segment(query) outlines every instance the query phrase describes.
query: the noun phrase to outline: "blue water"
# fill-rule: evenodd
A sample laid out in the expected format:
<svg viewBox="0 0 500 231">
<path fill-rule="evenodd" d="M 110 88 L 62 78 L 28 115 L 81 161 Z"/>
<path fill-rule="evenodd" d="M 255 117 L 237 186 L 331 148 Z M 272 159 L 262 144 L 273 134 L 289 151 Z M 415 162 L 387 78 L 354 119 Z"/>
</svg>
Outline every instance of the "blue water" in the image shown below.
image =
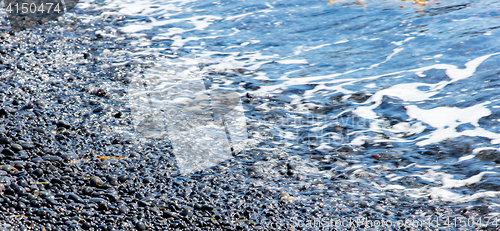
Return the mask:
<svg viewBox="0 0 500 231">
<path fill-rule="evenodd" d="M 107 59 L 111 65 L 120 65 L 126 60 L 153 64 L 154 68 L 130 73 L 137 79 L 156 81 L 152 91 L 163 91 L 162 84 L 177 76 L 181 80 L 193 75 L 199 77 L 208 89 L 222 89 L 240 93 L 245 114 L 249 141 L 245 152 L 256 160 L 267 153 L 273 158 L 285 158 L 296 163 L 303 172 L 323 179 L 327 183 L 339 173 L 348 174 L 348 181 L 371 181 L 370 174 L 375 174 L 377 185 L 367 189 L 379 193 L 397 189 L 414 197 L 430 197 L 447 201 L 466 202 L 489 196 L 496 197 L 500 190 L 497 177 L 500 172 L 495 161 L 500 157 L 500 107 L 498 91 L 500 44 L 497 39 L 500 34 L 500 3 L 496 1 L 439 1 L 422 6 L 400 1 L 369 1 L 364 4 L 356 4 L 352 1 L 339 2 L 294 0 L 284 1 L 158 1 L 154 0 L 134 1 L 110 0 L 98 5 L 88 0 L 79 7 L 103 12 L 97 17 L 79 16 L 86 24 L 104 20 L 114 22 L 114 27 L 97 33 L 133 45 L 125 58 L 112 51 Z M 334 157 L 346 155 L 345 162 L 331 163 Z M 131 96 L 130 107 L 140 106 Z M 416 184 L 409 183 L 406 179 L 414 177 Z M 378 160 L 371 157 L 375 154 L 381 155 Z M 155 102 L 164 102 L 160 95 Z"/>
</svg>

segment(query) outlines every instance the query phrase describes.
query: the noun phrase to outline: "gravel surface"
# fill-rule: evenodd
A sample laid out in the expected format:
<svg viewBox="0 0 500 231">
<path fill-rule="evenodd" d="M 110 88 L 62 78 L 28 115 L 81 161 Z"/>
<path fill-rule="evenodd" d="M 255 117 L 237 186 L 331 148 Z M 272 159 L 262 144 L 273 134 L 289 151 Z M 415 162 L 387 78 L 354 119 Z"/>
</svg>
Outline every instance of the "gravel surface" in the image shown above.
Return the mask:
<svg viewBox="0 0 500 231">
<path fill-rule="evenodd" d="M 169 142 L 122 137 L 115 130 L 126 128 L 133 129 L 130 110 L 126 106 L 126 91 L 130 73 L 137 73 L 148 68 L 155 59 L 142 56 L 144 62 L 126 61 L 125 65 L 112 65 L 105 51 L 127 50 L 133 37 L 118 41 L 102 36 L 99 31 L 109 30 L 115 21 L 105 18 L 96 23 L 83 23 L 73 16 L 66 16 L 59 21 L 14 34 L 6 32 L 0 35 L 0 193 L 0 230 L 181 230 L 303 230 L 363 229 L 386 230 L 436 228 L 432 225 L 454 229 L 444 218 L 461 216 L 465 218 L 486 216 L 499 210 L 487 205 L 493 203 L 487 199 L 465 204 L 444 203 L 427 198 L 413 199 L 401 193 L 381 194 L 364 190 L 363 181 L 348 180 L 352 175 L 376 183 L 377 174 L 366 172 L 347 173 L 337 172 L 326 181 L 302 172 L 301 163 L 284 153 L 246 152 L 213 168 L 186 175 L 179 175 Z M 350 156 L 359 154 L 354 150 L 345 148 L 327 157 L 319 157 L 326 167 L 334 165 L 351 165 Z M 374 228 L 373 223 L 363 223 L 361 218 L 372 221 L 391 221 L 394 225 Z M 249 104 L 258 104 L 259 99 L 245 100 Z M 419 221 L 422 223 L 398 223 L 398 221 Z M 481 229 L 496 229 L 492 224 Z M 91 10 L 88 15 L 100 15 Z"/>
</svg>

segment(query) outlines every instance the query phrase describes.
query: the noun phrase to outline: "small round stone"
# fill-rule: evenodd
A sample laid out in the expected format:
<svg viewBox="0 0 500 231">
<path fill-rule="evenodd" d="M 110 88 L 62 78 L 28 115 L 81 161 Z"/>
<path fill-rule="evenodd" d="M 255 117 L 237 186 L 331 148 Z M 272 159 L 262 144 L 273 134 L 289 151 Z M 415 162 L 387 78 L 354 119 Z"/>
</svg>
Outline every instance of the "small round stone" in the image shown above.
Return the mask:
<svg viewBox="0 0 500 231">
<path fill-rule="evenodd" d="M 146 177 L 143 179 L 143 183 L 147 184 L 148 183 L 154 183 L 155 181 L 155 179 L 151 177 Z"/>
<path fill-rule="evenodd" d="M 139 221 L 140 222 L 137 222 L 135 226 L 137 228 L 135 229 L 142 230 L 146 230 L 147 228 L 145 224 L 143 222 Z"/>
<path fill-rule="evenodd" d="M 129 177 L 127 176 L 129 175 L 123 174 L 119 176 L 118 177 L 119 182 L 123 183 L 127 181 Z"/>
<path fill-rule="evenodd" d="M 22 150 L 23 150 L 22 146 L 18 144 L 12 144 L 10 148 L 15 152 L 17 153 L 18 152 Z"/>
<path fill-rule="evenodd" d="M 11 143 L 11 139 L 7 137 L 0 137 L 0 144 L 10 144 Z"/>
<path fill-rule="evenodd" d="M 3 154 L 7 156 L 14 156 L 15 154 L 15 152 L 8 148 L 2 150 L 2 154 Z"/>
<path fill-rule="evenodd" d="M 81 224 L 82 229 L 87 230 L 89 230 L 91 227 L 89 223 L 85 221 Z"/>
<path fill-rule="evenodd" d="M 93 177 L 90 181 L 90 185 L 94 187 L 97 187 L 102 185 L 103 184 L 100 178 L 98 177 Z"/>
<path fill-rule="evenodd" d="M 62 127 L 68 129 L 72 128 L 71 127 L 71 126 L 67 121 L 61 120 L 57 122 L 56 125 L 58 127 Z"/>
</svg>

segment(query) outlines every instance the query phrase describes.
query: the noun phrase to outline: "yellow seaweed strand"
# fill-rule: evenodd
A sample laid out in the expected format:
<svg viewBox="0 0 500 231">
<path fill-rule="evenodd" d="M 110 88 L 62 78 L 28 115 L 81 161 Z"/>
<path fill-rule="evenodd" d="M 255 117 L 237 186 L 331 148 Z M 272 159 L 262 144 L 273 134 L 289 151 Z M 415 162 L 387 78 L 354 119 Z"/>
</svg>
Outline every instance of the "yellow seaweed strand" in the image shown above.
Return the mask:
<svg viewBox="0 0 500 231">
<path fill-rule="evenodd" d="M 256 223 L 250 220 L 243 218 L 237 220 L 238 222 L 243 221 L 245 221 L 254 224 L 252 225 L 256 225 Z"/>
<path fill-rule="evenodd" d="M 104 156 L 100 156 L 96 154 L 95 153 L 92 149 L 91 152 L 95 155 L 97 159 L 101 160 L 112 159 L 126 159 L 126 157 L 116 157 Z"/>
</svg>

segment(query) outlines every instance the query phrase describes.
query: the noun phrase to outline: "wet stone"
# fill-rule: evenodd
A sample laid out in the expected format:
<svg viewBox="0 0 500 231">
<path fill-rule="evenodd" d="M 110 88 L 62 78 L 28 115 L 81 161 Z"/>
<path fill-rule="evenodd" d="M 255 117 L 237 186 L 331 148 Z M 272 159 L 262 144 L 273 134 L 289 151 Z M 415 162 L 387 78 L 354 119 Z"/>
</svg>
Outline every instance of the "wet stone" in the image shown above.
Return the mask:
<svg viewBox="0 0 500 231">
<path fill-rule="evenodd" d="M 94 203 L 98 205 L 101 203 L 105 203 L 108 202 L 104 199 L 102 198 L 98 198 L 94 197 L 87 200 L 91 203 Z"/>
<path fill-rule="evenodd" d="M 57 141 L 62 141 L 66 139 L 66 137 L 62 134 L 57 134 L 56 133 L 55 138 Z"/>
<path fill-rule="evenodd" d="M 42 134 L 45 134 L 45 130 L 44 130 L 41 128 L 33 128 L 33 131 L 35 131 Z"/>
<path fill-rule="evenodd" d="M 3 154 L 7 156 L 14 156 L 15 154 L 15 152 L 8 148 L 2 150 L 2 154 Z"/>
<path fill-rule="evenodd" d="M 129 210 L 129 208 L 127 206 L 123 205 L 121 206 L 119 206 L 118 209 L 118 213 L 121 214 L 128 214 Z"/>
<path fill-rule="evenodd" d="M 23 150 L 23 147 L 21 145 L 17 144 L 12 144 L 11 147 L 12 150 L 17 153 L 18 152 Z"/>
<path fill-rule="evenodd" d="M 146 177 L 143 179 L 143 183 L 147 184 L 148 183 L 155 183 L 155 179 L 152 177 Z"/>
<path fill-rule="evenodd" d="M 147 226 L 142 222 L 140 221 L 136 223 L 135 226 L 137 230 L 146 230 L 147 228 Z"/>
<path fill-rule="evenodd" d="M 82 198 L 77 195 L 73 193 L 68 193 L 66 194 L 68 198 L 76 202 L 77 203 L 82 203 L 83 205 L 84 201 Z"/>
<path fill-rule="evenodd" d="M 99 113 L 104 110 L 104 107 L 100 106 L 101 107 L 98 107 L 92 110 L 94 111 L 91 112 L 95 113 Z"/>
<path fill-rule="evenodd" d="M 168 211 L 164 211 L 162 216 L 167 219 L 170 218 L 174 218 L 174 219 L 178 218 L 178 215 L 172 212 Z"/>
<path fill-rule="evenodd" d="M 180 215 L 181 215 L 187 218 L 192 217 L 193 215 L 192 211 L 188 208 L 184 208 L 180 213 Z"/>
<path fill-rule="evenodd" d="M 61 154 L 61 158 L 66 162 L 72 161 L 73 160 L 78 159 L 78 155 L 77 155 L 74 153 L 66 153 L 62 155 Z"/>
<path fill-rule="evenodd" d="M 27 206 L 26 205 L 26 204 L 22 202 L 18 202 L 17 208 L 21 210 L 25 210 Z"/>
<path fill-rule="evenodd" d="M 2 170 L 3 170 L 10 173 L 10 172 L 14 171 L 13 167 L 10 165 L 4 165 L 2 166 Z"/>
<path fill-rule="evenodd" d="M 94 187 L 97 187 L 102 185 L 103 183 L 99 177 L 93 177 L 90 181 L 90 185 Z"/>
<path fill-rule="evenodd" d="M 98 209 L 100 211 L 107 211 L 108 209 L 108 204 L 105 202 L 101 202 L 100 204 L 99 202 Z"/>
<path fill-rule="evenodd" d="M 108 175 L 107 178 L 107 180 L 110 184 L 115 186 L 118 185 L 118 180 L 116 176 L 112 175 Z"/>
<path fill-rule="evenodd" d="M 71 126 L 67 121 L 61 120 L 57 122 L 56 125 L 58 127 L 62 127 L 68 129 L 72 128 L 71 127 Z"/>
<path fill-rule="evenodd" d="M 214 207 L 209 205 L 205 204 L 201 206 L 201 210 L 204 211 L 213 211 L 214 208 L 212 208 Z"/>
<path fill-rule="evenodd" d="M 118 177 L 119 182 L 123 183 L 127 181 L 129 179 L 128 175 L 124 174 L 123 174 L 119 176 Z"/>
<path fill-rule="evenodd" d="M 31 162 L 35 163 L 39 163 L 43 162 L 43 159 L 39 157 L 36 157 L 32 159 L 31 158 Z"/>
<path fill-rule="evenodd" d="M 27 150 L 35 148 L 34 144 L 29 142 L 24 142 L 26 143 L 21 143 L 21 147 L 24 149 L 28 149 Z"/>
<path fill-rule="evenodd" d="M 17 194 L 20 196 L 24 196 L 27 195 L 25 188 L 21 186 L 18 186 L 14 188 L 14 190 L 16 193 Z"/>
<path fill-rule="evenodd" d="M 11 140 L 10 138 L 6 137 L 0 137 L 0 144 L 10 144 Z"/>
<path fill-rule="evenodd" d="M 81 225 L 82 229 L 87 230 L 88 230 L 92 227 L 91 226 L 88 222 L 84 221 Z"/>
<path fill-rule="evenodd" d="M 93 188 L 89 187 L 84 187 L 82 191 L 83 195 L 91 195 L 93 191 Z"/>
<path fill-rule="evenodd" d="M 31 103 L 29 103 L 25 105 L 20 109 L 24 110 L 33 109 L 34 107 L 35 106 Z"/>
<path fill-rule="evenodd" d="M 42 169 L 38 168 L 36 169 L 31 173 L 37 177 L 41 177 L 44 173 L 44 171 Z"/>
<path fill-rule="evenodd" d="M 30 186 L 25 180 L 21 179 L 22 180 L 18 180 L 18 185 L 22 186 L 23 187 L 29 187 Z"/>
<path fill-rule="evenodd" d="M 52 162 L 61 162 L 62 160 L 62 158 L 57 156 L 47 155 L 48 156 L 43 156 L 43 160 L 49 161 Z"/>
<path fill-rule="evenodd" d="M 57 205 L 59 204 L 58 201 L 51 197 L 47 197 L 49 198 L 45 198 L 46 202 L 49 204 L 53 205 Z"/>
<path fill-rule="evenodd" d="M 0 117 L 8 117 L 9 116 L 9 112 L 8 112 L 3 108 L 1 109 L 0 110 Z"/>
</svg>

